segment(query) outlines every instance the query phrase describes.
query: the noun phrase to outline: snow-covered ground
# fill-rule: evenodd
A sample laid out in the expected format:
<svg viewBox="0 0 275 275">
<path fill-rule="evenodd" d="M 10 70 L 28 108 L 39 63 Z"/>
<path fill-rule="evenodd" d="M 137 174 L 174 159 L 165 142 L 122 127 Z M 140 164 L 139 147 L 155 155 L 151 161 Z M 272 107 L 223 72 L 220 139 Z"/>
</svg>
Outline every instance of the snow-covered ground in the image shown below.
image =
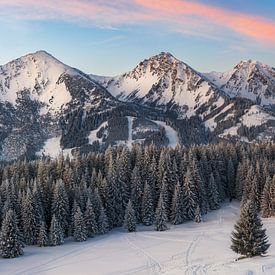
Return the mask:
<svg viewBox="0 0 275 275">
<path fill-rule="evenodd" d="M 127 233 L 122 229 L 116 229 L 108 234 L 94 238 L 82 243 L 67 241 L 62 246 L 42 248 L 34 247 L 26 247 L 24 256 L 16 259 L 0 259 L 0 274 L 59 274 L 93 274 L 97 275 L 106 274 L 110 275 L 135 274 L 191 274 L 220 274 L 224 275 L 235 274 L 275 274 L 275 246 L 271 246 L 267 256 L 235 261 L 237 255 L 230 250 L 230 234 L 239 215 L 239 203 L 233 202 L 224 205 L 220 210 L 209 213 L 201 224 L 190 222 L 182 225 L 174 226 L 170 225 L 170 230 L 165 232 L 155 232 L 152 227 L 139 226 L 137 233 Z M 275 245 L 275 218 L 263 220 L 271 243 Z"/>
<path fill-rule="evenodd" d="M 161 126 L 165 128 L 166 135 L 169 141 L 169 143 L 168 145 L 173 148 L 174 148 L 179 144 L 179 140 L 177 131 L 175 131 L 172 127 L 167 125 L 165 122 L 161 121 L 153 121 L 156 123 Z"/>
<path fill-rule="evenodd" d="M 102 123 L 96 130 L 91 131 L 88 137 L 89 143 L 89 144 L 93 144 L 94 141 L 99 141 L 100 145 L 102 142 L 103 138 L 98 138 L 97 135 L 98 131 L 103 127 L 106 127 L 108 124 L 108 122 L 106 122 Z"/>
<path fill-rule="evenodd" d="M 64 156 L 64 157 L 69 156 L 71 159 L 72 155 L 72 152 L 71 154 L 72 149 L 64 149 L 63 151 L 60 144 L 61 136 L 57 136 L 49 139 L 45 142 L 43 147 L 40 151 L 35 154 L 38 156 L 48 156 L 54 159 L 55 158 L 56 158 L 61 154 L 65 155 Z"/>
</svg>

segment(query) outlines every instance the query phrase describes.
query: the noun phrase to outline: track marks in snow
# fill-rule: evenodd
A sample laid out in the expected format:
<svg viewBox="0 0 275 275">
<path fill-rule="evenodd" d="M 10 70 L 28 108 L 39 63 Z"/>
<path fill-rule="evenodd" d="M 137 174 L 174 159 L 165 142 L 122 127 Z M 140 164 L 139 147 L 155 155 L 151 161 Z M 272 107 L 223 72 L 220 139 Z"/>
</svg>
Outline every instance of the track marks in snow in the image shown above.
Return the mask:
<svg viewBox="0 0 275 275">
<path fill-rule="evenodd" d="M 133 131 L 133 123 L 134 117 L 129 117 L 129 116 L 127 117 L 128 121 L 128 139 L 127 143 L 129 148 L 133 147 L 132 146 L 133 140 L 132 136 L 134 135 L 132 135 Z"/>
<path fill-rule="evenodd" d="M 142 248 L 138 246 L 126 236 L 124 239 L 128 244 L 131 247 L 139 253 L 137 254 L 140 254 L 144 256 L 146 258 L 147 262 L 145 270 L 150 271 L 152 275 L 153 274 L 157 274 L 162 273 L 162 267 L 160 263 L 147 252 Z M 127 274 L 129 274 L 128 272 Z"/>
<path fill-rule="evenodd" d="M 197 272 L 205 270 L 203 269 L 205 268 L 201 265 L 192 265 L 192 256 L 198 244 L 203 237 L 204 236 L 204 232 L 202 232 L 202 233 L 194 237 L 193 241 L 191 243 L 188 248 L 186 252 L 185 261 L 186 271 L 185 269 L 185 274 L 190 274 L 194 275 L 199 274 L 206 274 L 206 272 L 200 273 Z"/>
</svg>

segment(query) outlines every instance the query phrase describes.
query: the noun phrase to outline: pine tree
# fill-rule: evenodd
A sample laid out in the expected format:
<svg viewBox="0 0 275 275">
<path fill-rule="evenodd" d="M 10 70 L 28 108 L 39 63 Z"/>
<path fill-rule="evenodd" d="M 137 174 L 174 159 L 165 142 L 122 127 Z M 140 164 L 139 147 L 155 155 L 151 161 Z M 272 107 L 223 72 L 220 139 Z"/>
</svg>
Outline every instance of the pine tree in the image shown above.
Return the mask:
<svg viewBox="0 0 275 275">
<path fill-rule="evenodd" d="M 211 173 L 209 180 L 208 186 L 209 186 L 208 194 L 209 206 L 211 210 L 215 210 L 220 208 L 220 199 L 217 185 L 216 184 L 213 174 Z"/>
<path fill-rule="evenodd" d="M 155 227 L 157 231 L 164 231 L 168 229 L 167 222 L 167 217 L 165 205 L 162 195 L 162 193 L 159 198 L 158 205 L 156 211 Z"/>
<path fill-rule="evenodd" d="M 93 207 L 89 198 L 88 199 L 86 205 L 86 209 L 84 213 L 84 219 L 87 232 L 89 238 L 90 237 L 94 237 L 98 232 L 98 228 L 95 214 L 93 208 Z"/>
<path fill-rule="evenodd" d="M 45 223 L 43 220 L 40 225 L 39 233 L 38 235 L 37 242 L 38 246 L 43 247 L 48 245 L 48 236 L 46 228 Z"/>
<path fill-rule="evenodd" d="M 14 258 L 19 256 L 23 254 L 22 246 L 16 221 L 16 217 L 14 211 L 10 209 L 10 210 L 7 211 L 2 223 L 1 231 L 0 236 L 0 255 L 5 258 Z"/>
<path fill-rule="evenodd" d="M 154 208 L 152 194 L 151 187 L 150 187 L 147 182 L 144 187 L 144 190 L 142 200 L 142 221 L 144 225 L 148 226 L 153 224 L 154 220 Z"/>
<path fill-rule="evenodd" d="M 23 225 L 24 239 L 27 244 L 31 245 L 36 244 L 37 239 L 39 231 L 39 225 L 41 221 L 41 213 L 39 208 L 39 204 L 36 204 L 36 202 L 34 199 L 34 197 L 31 192 L 29 188 L 26 195 L 26 196 L 23 202 L 22 209 L 22 219 Z"/>
<path fill-rule="evenodd" d="M 136 230 L 136 220 L 135 211 L 132 204 L 131 200 L 129 200 L 125 213 L 124 222 L 124 226 L 128 231 L 129 232 L 135 232 Z"/>
<path fill-rule="evenodd" d="M 68 230 L 69 210 L 69 204 L 68 197 L 67 193 L 65 189 L 64 182 L 60 180 L 56 182 L 53 194 L 52 209 L 52 214 L 54 214 L 59 224 L 60 222 L 61 229 L 63 230 L 63 234 L 65 234 Z"/>
<path fill-rule="evenodd" d="M 75 240 L 80 242 L 82 241 L 86 241 L 87 239 L 87 232 L 85 224 L 81 210 L 79 206 L 78 206 L 74 215 L 74 225 L 73 236 Z"/>
<path fill-rule="evenodd" d="M 267 238 L 265 229 L 263 229 L 263 225 L 257 213 L 255 203 L 249 200 L 243 205 L 241 212 L 240 219 L 235 225 L 235 231 L 232 232 L 232 239 L 231 237 L 232 242 L 231 249 L 235 252 L 244 256 L 249 257 L 258 256 L 262 255 L 266 253 L 270 245 Z"/>
<path fill-rule="evenodd" d="M 195 218 L 194 219 L 196 223 L 200 223 L 201 221 L 201 213 L 199 205 L 198 205 L 195 212 Z"/>
<path fill-rule="evenodd" d="M 272 216 L 272 179 L 269 177 L 267 177 L 263 192 L 261 202 L 261 210 L 262 216 L 263 218 L 267 218 Z"/>
<path fill-rule="evenodd" d="M 191 169 L 188 169 L 185 177 L 184 186 L 184 208 L 186 213 L 186 217 L 191 220 L 193 220 L 195 216 L 195 211 L 198 204 L 198 199 L 196 195 L 196 191 L 194 179 L 190 170 Z"/>
<path fill-rule="evenodd" d="M 103 206 L 101 206 L 99 218 L 98 225 L 98 233 L 100 234 L 104 234 L 108 232 L 109 230 L 109 225 L 107 216 L 105 210 Z"/>
<path fill-rule="evenodd" d="M 61 245 L 63 242 L 64 244 L 64 236 L 63 229 L 60 224 L 58 219 L 56 218 L 55 213 L 52 218 L 49 235 L 49 239 L 50 245 L 54 246 Z"/>
<path fill-rule="evenodd" d="M 183 202 L 183 197 L 184 199 L 182 187 L 178 182 L 176 186 L 175 187 L 174 193 L 172 201 L 171 221 L 171 223 L 176 225 L 179 224 L 183 223 L 186 219 L 186 216 L 184 215 Z"/>
<path fill-rule="evenodd" d="M 133 206 L 135 210 L 137 222 L 138 224 L 141 220 L 141 210 L 142 194 L 143 190 L 142 181 L 140 173 L 138 166 L 135 166 L 132 173 L 131 178 L 131 199 Z"/>
<path fill-rule="evenodd" d="M 233 163 L 231 159 L 229 159 L 227 166 L 227 186 L 228 192 L 227 192 L 229 196 L 230 200 L 231 200 L 236 197 L 235 192 L 236 187 L 235 182 L 235 172 Z"/>
</svg>

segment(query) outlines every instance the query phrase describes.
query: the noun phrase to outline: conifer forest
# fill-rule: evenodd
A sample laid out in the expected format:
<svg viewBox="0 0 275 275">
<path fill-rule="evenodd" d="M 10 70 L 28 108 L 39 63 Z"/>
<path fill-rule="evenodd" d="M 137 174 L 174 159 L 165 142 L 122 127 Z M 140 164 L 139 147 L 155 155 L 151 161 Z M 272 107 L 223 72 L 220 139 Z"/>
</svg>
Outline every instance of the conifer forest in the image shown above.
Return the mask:
<svg viewBox="0 0 275 275">
<path fill-rule="evenodd" d="M 174 149 L 167 147 L 133 145 L 132 149 L 122 146 L 110 147 L 104 152 L 96 152 L 85 155 L 77 154 L 75 158 L 69 159 L 62 156 L 54 160 L 47 158 L 28 161 L 24 160 L 0 165 L 0 222 L 1 226 L 0 245 L 0 253 L 3 258 L 12 258 L 22 255 L 25 246 L 55 246 L 62 245 L 65 239 L 69 237 L 78 242 L 85 241 L 89 238 L 95 238 L 99 235 L 106 234 L 114 228 L 123 226 L 125 231 L 133 232 L 137 230 L 137 225 L 153 226 L 156 231 L 167 231 L 170 225 L 176 225 L 191 221 L 198 223 L 202 222 L 204 215 L 210 211 L 219 209 L 225 201 L 237 200 L 241 202 L 242 210 L 240 221 L 235 226 L 235 230 L 232 234 L 232 249 L 238 253 L 250 257 L 264 254 L 269 246 L 260 218 L 275 217 L 275 144 L 266 142 L 261 144 L 223 143 L 186 147 L 178 146 Z M 251 248 L 244 250 L 238 239 L 244 240 L 246 225 L 249 231 L 254 233 L 258 247 L 255 248 L 255 242 L 251 242 Z"/>
</svg>

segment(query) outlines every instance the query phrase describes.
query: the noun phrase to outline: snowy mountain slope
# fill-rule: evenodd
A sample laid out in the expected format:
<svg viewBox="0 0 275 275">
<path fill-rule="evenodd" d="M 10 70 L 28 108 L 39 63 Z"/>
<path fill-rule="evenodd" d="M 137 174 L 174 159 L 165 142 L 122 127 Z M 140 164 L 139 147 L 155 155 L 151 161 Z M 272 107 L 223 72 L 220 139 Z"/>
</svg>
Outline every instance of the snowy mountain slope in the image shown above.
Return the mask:
<svg viewBox="0 0 275 275">
<path fill-rule="evenodd" d="M 45 51 L 40 51 L 35 53 L 26 55 L 0 67 L 0 125 L 0 160 L 12 160 L 39 151 L 45 140 L 61 135 L 61 144 L 63 148 L 70 148 L 74 147 L 75 143 L 82 143 L 77 138 L 81 125 L 73 124 L 77 122 L 79 113 L 82 113 L 82 124 L 85 125 L 85 120 L 97 113 L 104 112 L 112 109 L 121 104 L 101 86 L 79 70 L 70 67 L 62 63 Z M 69 147 L 66 141 L 66 137 L 70 138 L 70 135 L 74 136 Z M 92 127 L 90 124 L 87 128 Z"/>
<path fill-rule="evenodd" d="M 169 53 L 162 53 L 140 62 L 132 71 L 113 78 L 90 75 L 116 97 L 125 102 L 134 102 L 143 106 L 152 106 L 165 112 L 172 112 L 176 113 L 178 119 L 182 119 L 197 116 L 204 122 L 205 127 L 211 131 L 214 136 L 219 136 L 227 129 L 241 124 L 246 117 L 242 118 L 255 103 L 265 105 L 272 105 L 275 86 L 274 83 L 274 69 L 261 63 L 252 61 L 242 62 L 229 72 L 204 74 L 198 72 L 183 62 L 177 59 Z M 267 117 L 272 118 L 271 121 L 275 117 L 274 113 L 268 114 L 263 108 L 260 113 Z M 264 132 L 264 128 L 257 127 L 257 130 Z M 267 120 L 262 120 L 261 124 L 266 125 Z M 257 114 L 252 115 L 257 119 Z M 244 124 L 244 126 L 251 127 Z"/>
<path fill-rule="evenodd" d="M 275 68 L 269 66 L 261 63 L 257 61 L 247 60 L 249 61 L 242 61 L 231 70 L 227 72 L 223 73 L 214 72 L 205 74 L 204 73 L 205 77 L 215 84 L 222 90 L 230 96 L 233 97 L 241 97 L 250 99 L 259 104 L 264 105 L 275 105 Z"/>
<path fill-rule="evenodd" d="M 129 102 L 138 102 L 146 105 L 153 106 L 167 110 L 173 110 L 177 112 L 180 117 L 190 117 L 195 114 L 200 108 L 213 109 L 217 108 L 223 105 L 224 101 L 223 97 L 217 91 L 216 87 L 209 82 L 202 76 L 188 65 L 177 59 L 169 53 L 162 53 L 143 61 L 130 72 L 113 78 L 106 77 L 90 76 L 100 82 L 111 94 L 124 101 Z"/>
<path fill-rule="evenodd" d="M 237 275 L 246 274 L 275 274 L 275 268 L 274 260 L 275 246 L 271 246 L 266 256 L 243 259 L 236 262 L 238 256 L 230 248 L 230 235 L 236 221 L 239 217 L 239 203 L 233 202 L 224 205 L 221 209 L 213 211 L 205 216 L 202 223 L 188 222 L 178 226 L 170 225 L 170 230 L 162 232 L 154 231 L 153 227 L 137 226 L 137 232 L 127 233 L 124 229 L 118 228 L 108 234 L 89 239 L 84 243 L 75 242 L 67 239 L 62 246 L 40 248 L 33 246 L 25 246 L 24 251 L 24 257 L 6 260 L 0 258 L 1 274 L 48 274 L 52 275 L 67 274 L 89 274 L 93 275 L 114 274 L 167 274 L 174 275 L 185 274 L 189 275 L 198 274 L 210 275 L 215 274 Z M 263 220 L 271 244 L 275 243 L 275 218 L 269 218 Z"/>
<path fill-rule="evenodd" d="M 63 105 L 72 100 L 71 96 L 64 83 L 59 83 L 60 76 L 67 73 L 70 74 L 77 75 L 77 71 L 63 64 L 47 53 L 43 51 L 40 51 L 35 53 L 24 56 L 0 67 L 0 100 L 3 102 L 7 101 L 15 105 L 18 97 L 18 92 L 26 90 L 29 90 L 31 99 L 45 104 L 50 110 L 55 111 L 59 110 Z"/>
<path fill-rule="evenodd" d="M 97 84 L 91 80 L 88 76 L 78 70 L 65 65 L 45 51 L 38 51 L 38 52 L 24 56 L 0 67 L 0 102 L 9 102 L 15 106 L 23 91 L 25 96 L 27 95 L 31 100 L 40 102 L 43 106 L 41 114 L 44 114 L 48 112 L 60 112 L 62 108 L 75 99 L 75 97 L 70 90 L 69 83 L 69 77 L 72 79 L 84 80 L 94 85 L 93 89 L 99 89 Z M 107 94 L 104 90 L 104 97 Z"/>
</svg>

